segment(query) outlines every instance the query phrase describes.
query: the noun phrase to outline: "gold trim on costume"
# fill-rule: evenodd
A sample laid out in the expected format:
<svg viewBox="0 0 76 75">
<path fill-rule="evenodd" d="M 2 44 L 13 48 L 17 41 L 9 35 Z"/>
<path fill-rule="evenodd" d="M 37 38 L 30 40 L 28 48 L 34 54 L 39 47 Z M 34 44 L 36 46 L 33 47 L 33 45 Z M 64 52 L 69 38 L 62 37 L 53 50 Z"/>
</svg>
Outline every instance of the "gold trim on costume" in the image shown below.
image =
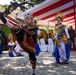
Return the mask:
<svg viewBox="0 0 76 75">
<path fill-rule="evenodd" d="M 18 34 L 20 30 L 20 29 L 19 27 L 18 29 L 19 30 L 14 33 Z"/>
<path fill-rule="evenodd" d="M 26 42 L 26 45 L 23 41 L 22 43 L 23 45 L 28 48 L 34 52 L 35 52 L 35 49 L 28 44 Z"/>
<path fill-rule="evenodd" d="M 37 23 L 38 23 L 39 20 L 37 16 L 36 16 L 32 19 Z"/>
<path fill-rule="evenodd" d="M 32 61 L 30 58 L 30 62 L 33 64 L 36 64 L 36 61 Z"/>
<path fill-rule="evenodd" d="M 65 32 L 62 32 L 65 30 L 65 26 L 63 24 L 62 26 L 58 26 L 56 29 L 56 31 L 58 35 L 58 37 L 56 41 L 58 47 L 60 47 L 60 42 L 62 41 L 66 44 L 68 41 L 68 39 Z"/>
<path fill-rule="evenodd" d="M 13 35 L 11 34 L 9 34 L 8 37 L 9 41 L 12 37 L 13 39 Z"/>
<path fill-rule="evenodd" d="M 59 11 L 55 17 L 56 20 L 58 17 L 61 17 L 63 21 L 64 17 L 64 15 L 60 12 Z"/>
</svg>

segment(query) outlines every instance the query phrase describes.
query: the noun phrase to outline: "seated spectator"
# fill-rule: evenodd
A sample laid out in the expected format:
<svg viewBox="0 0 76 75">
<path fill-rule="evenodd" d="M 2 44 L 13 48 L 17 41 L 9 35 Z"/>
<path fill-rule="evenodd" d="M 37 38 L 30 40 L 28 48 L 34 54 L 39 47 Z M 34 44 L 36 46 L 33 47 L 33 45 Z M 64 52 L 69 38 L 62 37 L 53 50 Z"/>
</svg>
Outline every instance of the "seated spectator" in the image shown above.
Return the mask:
<svg viewBox="0 0 76 75">
<path fill-rule="evenodd" d="M 51 29 L 49 32 L 49 37 L 53 39 L 54 39 L 54 31 Z"/>
<path fill-rule="evenodd" d="M 8 49 L 9 57 L 10 57 L 23 56 L 24 56 L 24 55 L 20 53 L 20 51 L 21 47 L 17 44 L 15 44 L 15 42 L 13 40 L 13 36 L 11 34 L 9 37 L 8 47 L 9 51 Z"/>
</svg>

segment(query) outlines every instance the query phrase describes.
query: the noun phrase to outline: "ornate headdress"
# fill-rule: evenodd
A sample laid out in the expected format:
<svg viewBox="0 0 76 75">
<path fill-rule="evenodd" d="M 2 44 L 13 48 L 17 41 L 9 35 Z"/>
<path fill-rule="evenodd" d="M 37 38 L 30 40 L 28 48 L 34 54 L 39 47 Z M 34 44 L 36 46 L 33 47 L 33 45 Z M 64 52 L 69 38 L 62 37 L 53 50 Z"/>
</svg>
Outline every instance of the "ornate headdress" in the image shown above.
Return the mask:
<svg viewBox="0 0 76 75">
<path fill-rule="evenodd" d="M 58 17 L 62 18 L 62 21 L 64 19 L 64 15 L 60 12 L 59 11 L 55 17 L 55 19 L 60 18 Z"/>
<path fill-rule="evenodd" d="M 30 13 L 26 13 L 24 16 L 24 18 L 33 18 L 32 14 Z"/>
<path fill-rule="evenodd" d="M 13 35 L 11 34 L 9 34 L 8 37 L 9 41 L 12 37 L 13 39 Z"/>
<path fill-rule="evenodd" d="M 37 16 L 36 15 L 33 19 L 33 20 L 36 24 L 39 20 Z"/>
</svg>

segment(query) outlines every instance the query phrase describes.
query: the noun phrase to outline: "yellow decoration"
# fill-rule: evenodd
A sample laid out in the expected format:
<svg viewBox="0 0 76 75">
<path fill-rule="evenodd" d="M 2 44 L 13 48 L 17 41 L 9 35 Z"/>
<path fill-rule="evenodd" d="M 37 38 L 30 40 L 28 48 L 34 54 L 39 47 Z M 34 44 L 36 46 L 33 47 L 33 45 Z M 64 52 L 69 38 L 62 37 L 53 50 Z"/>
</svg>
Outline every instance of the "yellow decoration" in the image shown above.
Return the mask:
<svg viewBox="0 0 76 75">
<path fill-rule="evenodd" d="M 64 33 L 65 27 L 63 24 L 62 26 L 60 26 L 56 27 L 56 31 L 58 35 L 57 41 L 56 42 L 58 47 L 60 47 L 60 42 L 62 41 L 66 44 L 68 41 L 68 39 L 65 32 Z"/>
<path fill-rule="evenodd" d="M 61 17 L 63 21 L 64 17 L 64 15 L 60 12 L 59 11 L 55 17 L 56 20 L 58 17 Z"/>
<path fill-rule="evenodd" d="M 38 38 L 42 37 L 41 36 L 41 34 L 38 34 Z"/>
<path fill-rule="evenodd" d="M 67 43 L 68 41 L 67 37 L 65 36 L 67 35 L 63 35 L 62 40 L 63 41 L 65 42 L 63 43 Z"/>
<path fill-rule="evenodd" d="M 56 42 L 59 49 L 60 46 L 60 42 L 62 41 L 58 40 Z"/>
<path fill-rule="evenodd" d="M 8 39 L 13 38 L 12 34 L 9 34 L 8 37 Z"/>
<path fill-rule="evenodd" d="M 37 16 L 36 16 L 32 19 L 37 23 L 39 20 Z"/>
<path fill-rule="evenodd" d="M 66 35 L 64 35 L 63 38 L 64 41 L 68 40 L 67 39 Z"/>
<path fill-rule="evenodd" d="M 59 34 L 61 34 L 60 25 L 57 29 L 56 27 L 56 32 Z"/>
</svg>

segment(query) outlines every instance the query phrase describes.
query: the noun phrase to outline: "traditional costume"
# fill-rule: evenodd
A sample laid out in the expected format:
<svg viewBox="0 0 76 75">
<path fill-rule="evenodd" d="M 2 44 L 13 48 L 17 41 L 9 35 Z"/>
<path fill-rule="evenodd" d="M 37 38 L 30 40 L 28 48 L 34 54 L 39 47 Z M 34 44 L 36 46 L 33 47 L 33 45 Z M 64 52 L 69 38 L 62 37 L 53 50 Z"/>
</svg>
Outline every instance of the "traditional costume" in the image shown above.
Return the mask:
<svg viewBox="0 0 76 75">
<path fill-rule="evenodd" d="M 31 63 L 32 63 L 32 69 L 33 69 L 33 72 L 32 75 L 35 75 L 35 68 L 36 68 L 36 57 L 35 57 L 35 53 L 36 53 L 35 44 L 32 37 L 33 37 L 34 32 L 31 30 L 29 31 L 29 30 L 27 30 L 26 28 L 23 27 L 21 28 L 17 25 L 17 26 L 13 26 L 15 24 L 8 22 L 4 17 L 3 15 L 7 15 L 10 14 L 11 9 L 14 10 L 17 8 L 17 5 L 15 3 L 16 7 L 14 5 L 8 6 L 8 9 L 6 10 L 4 12 L 0 14 L 0 18 L 4 24 L 6 24 L 11 30 L 15 38 L 15 37 L 21 47 L 22 47 L 23 50 L 29 54 L 29 58 Z M 24 19 L 26 17 L 27 20 L 25 20 L 27 22 L 27 24 L 34 23 L 32 22 L 33 21 L 33 17 L 32 17 L 31 13 L 27 13 L 27 14 L 25 14 Z M 29 20 L 30 19 L 30 22 L 28 21 L 27 20 Z M 24 38 L 25 36 L 26 38 Z M 28 19 L 28 18 L 30 18 Z M 17 23 L 18 23 L 18 22 Z"/>
<path fill-rule="evenodd" d="M 12 28 L 14 24 L 11 22 L 11 23 L 6 20 L 3 15 L 4 14 L 0 14 L 0 17 L 4 24 L 5 24 L 10 28 L 15 38 L 16 38 L 19 44 L 22 48 L 23 50 L 29 54 L 30 62 L 34 64 L 36 63 L 35 52 L 36 54 L 35 45 L 31 37 L 26 30 L 26 28 L 20 28 L 19 26 L 18 30 L 12 30 L 11 27 Z M 27 36 L 26 45 L 25 42 L 23 41 L 23 37 L 25 33 Z M 31 17 L 31 14 L 27 14 L 27 16 Z M 25 16 L 26 16 L 26 15 L 25 14 Z"/>
<path fill-rule="evenodd" d="M 63 62 L 67 62 L 69 60 L 70 56 L 70 45 L 69 41 L 70 39 L 68 31 L 66 27 L 64 26 L 66 25 L 60 24 L 62 25 L 57 25 L 56 27 L 56 31 L 55 42 L 56 40 L 55 44 L 56 42 L 55 47 L 54 55 L 56 59 L 57 64 L 58 63 L 60 63 L 60 57 Z M 57 13 L 56 19 L 59 17 L 61 17 L 63 20 L 62 16 L 63 18 L 63 15 L 59 13 L 58 15 Z"/>
</svg>

